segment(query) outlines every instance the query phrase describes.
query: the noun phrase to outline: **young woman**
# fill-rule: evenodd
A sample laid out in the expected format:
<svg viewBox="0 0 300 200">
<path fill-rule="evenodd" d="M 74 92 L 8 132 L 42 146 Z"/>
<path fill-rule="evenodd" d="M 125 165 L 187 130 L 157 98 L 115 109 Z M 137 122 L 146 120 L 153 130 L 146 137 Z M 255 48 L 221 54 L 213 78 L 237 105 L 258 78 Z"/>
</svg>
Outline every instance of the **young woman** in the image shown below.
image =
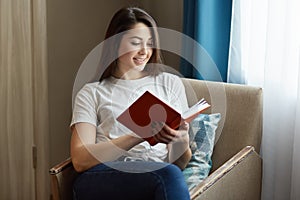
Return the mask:
<svg viewBox="0 0 300 200">
<path fill-rule="evenodd" d="M 177 130 L 173 130 L 162 122 L 153 123 L 154 138 L 158 143 L 154 147 L 118 122 L 116 118 L 144 92 L 148 90 L 171 105 L 180 112 L 187 108 L 187 102 L 184 87 L 179 77 L 161 71 L 161 56 L 156 23 L 152 17 L 141 8 L 122 8 L 113 17 L 109 25 L 105 38 L 107 42 L 104 46 L 101 58 L 101 67 L 106 68 L 102 74 L 99 82 L 86 84 L 78 93 L 75 100 L 71 125 L 72 130 L 71 147 L 71 156 L 74 167 L 80 174 L 74 185 L 74 199 L 83 199 L 172 199 L 176 200 L 189 199 L 189 193 L 185 181 L 181 172 L 190 160 L 191 152 L 189 145 L 188 124 L 184 124 Z"/>
</svg>

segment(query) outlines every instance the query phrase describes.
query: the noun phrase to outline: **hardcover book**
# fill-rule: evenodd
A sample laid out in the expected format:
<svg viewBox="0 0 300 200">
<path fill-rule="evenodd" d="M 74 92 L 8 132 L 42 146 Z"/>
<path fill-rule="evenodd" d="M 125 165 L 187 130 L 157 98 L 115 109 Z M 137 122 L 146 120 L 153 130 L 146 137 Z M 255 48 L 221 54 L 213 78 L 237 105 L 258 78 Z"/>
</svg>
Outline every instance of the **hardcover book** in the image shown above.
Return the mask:
<svg viewBox="0 0 300 200">
<path fill-rule="evenodd" d="M 199 114 L 211 106 L 203 98 L 187 110 L 181 114 L 169 105 L 148 91 L 146 91 L 119 116 L 118 115 L 117 120 L 136 134 L 144 139 L 150 143 L 150 145 L 154 145 L 158 143 L 153 137 L 154 133 L 152 133 L 152 122 L 162 122 L 166 124 L 173 129 L 178 129 L 180 125 L 184 122 L 190 122 Z"/>
</svg>

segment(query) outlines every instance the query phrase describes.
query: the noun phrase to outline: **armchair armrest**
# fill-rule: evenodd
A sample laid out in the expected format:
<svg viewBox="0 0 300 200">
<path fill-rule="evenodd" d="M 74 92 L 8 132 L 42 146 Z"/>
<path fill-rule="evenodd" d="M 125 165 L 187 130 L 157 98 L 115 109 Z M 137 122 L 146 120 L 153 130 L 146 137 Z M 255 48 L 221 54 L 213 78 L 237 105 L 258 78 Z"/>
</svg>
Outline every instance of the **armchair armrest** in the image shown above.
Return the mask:
<svg viewBox="0 0 300 200">
<path fill-rule="evenodd" d="M 60 173 L 60 172 L 69 167 L 72 167 L 72 162 L 70 157 L 60 163 L 51 168 L 49 171 L 50 174 L 53 175 Z"/>
<path fill-rule="evenodd" d="M 64 161 L 56 165 L 49 170 L 51 181 L 52 200 L 69 200 L 73 199 L 73 195 L 72 191 L 73 183 L 78 174 L 75 170 L 72 163 L 71 158 L 69 158 Z"/>
<path fill-rule="evenodd" d="M 247 199 L 251 200 L 260 199 L 261 189 L 262 163 L 261 159 L 252 146 L 248 146 L 244 148 L 211 174 L 198 185 L 190 191 L 191 197 L 192 200 L 209 199 L 221 199 L 225 200 L 230 199 Z"/>
</svg>

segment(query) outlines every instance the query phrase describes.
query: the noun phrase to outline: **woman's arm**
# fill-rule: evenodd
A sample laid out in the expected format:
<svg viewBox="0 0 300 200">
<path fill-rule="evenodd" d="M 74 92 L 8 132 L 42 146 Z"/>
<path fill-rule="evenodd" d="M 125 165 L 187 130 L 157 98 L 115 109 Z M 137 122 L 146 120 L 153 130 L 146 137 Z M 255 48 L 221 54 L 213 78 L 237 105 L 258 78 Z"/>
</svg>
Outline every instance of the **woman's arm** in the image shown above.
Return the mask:
<svg viewBox="0 0 300 200">
<path fill-rule="evenodd" d="M 184 123 L 178 130 L 171 129 L 170 127 L 166 125 L 161 123 L 157 123 L 154 129 L 154 130 L 157 134 L 153 137 L 159 142 L 164 143 L 168 145 L 169 153 L 168 155 L 170 164 L 171 163 L 173 163 L 183 170 L 191 159 L 191 150 L 189 146 L 189 136 L 188 132 L 189 128 L 189 124 L 188 123 Z"/>
<path fill-rule="evenodd" d="M 135 137 L 131 135 L 126 135 L 119 137 L 119 138 L 104 142 L 95 143 L 96 139 L 96 127 L 88 123 L 78 123 L 73 125 L 72 129 L 71 146 L 71 152 L 72 162 L 76 171 L 78 172 L 82 172 L 100 163 L 111 161 L 118 159 L 120 156 L 124 155 L 124 152 L 129 150 L 136 145 L 144 141 L 143 139 Z"/>
<path fill-rule="evenodd" d="M 191 150 L 189 144 L 189 136 L 188 132 L 189 128 L 189 125 L 190 124 L 186 123 L 181 126 L 177 132 L 178 132 L 179 137 L 175 140 L 172 142 L 168 144 L 169 152 L 169 162 L 176 164 L 177 166 L 183 170 L 186 166 L 190 160 L 192 155 Z M 185 88 L 182 81 L 177 76 L 178 80 L 174 82 L 172 91 L 176 94 L 177 99 L 172 103 L 176 104 L 176 103 L 180 105 L 178 109 L 182 112 L 183 112 L 189 108 L 186 95 Z"/>
<path fill-rule="evenodd" d="M 173 163 L 178 166 L 181 170 L 185 169 L 185 168 L 190 160 L 192 155 L 191 150 L 189 144 L 189 136 L 188 132 L 189 128 L 189 124 L 188 123 L 184 123 L 179 129 L 179 130 L 176 131 L 178 135 L 175 140 L 168 144 L 169 152 L 169 162 Z"/>
</svg>

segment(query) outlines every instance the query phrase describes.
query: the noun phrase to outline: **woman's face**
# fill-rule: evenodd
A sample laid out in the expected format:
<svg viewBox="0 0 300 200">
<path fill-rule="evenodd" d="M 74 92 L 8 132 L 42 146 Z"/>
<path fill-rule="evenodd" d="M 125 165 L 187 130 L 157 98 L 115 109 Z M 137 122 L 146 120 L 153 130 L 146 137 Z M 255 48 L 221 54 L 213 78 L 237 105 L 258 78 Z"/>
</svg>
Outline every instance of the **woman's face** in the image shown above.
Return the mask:
<svg viewBox="0 0 300 200">
<path fill-rule="evenodd" d="M 150 30 L 145 24 L 141 23 L 137 23 L 131 28 L 133 29 L 128 30 L 121 40 L 121 41 L 118 54 L 119 55 L 118 62 L 118 68 L 124 72 L 128 72 L 130 70 L 138 71 L 142 71 L 149 60 L 150 59 L 153 52 L 152 46 L 153 46 L 152 36 Z"/>
</svg>

